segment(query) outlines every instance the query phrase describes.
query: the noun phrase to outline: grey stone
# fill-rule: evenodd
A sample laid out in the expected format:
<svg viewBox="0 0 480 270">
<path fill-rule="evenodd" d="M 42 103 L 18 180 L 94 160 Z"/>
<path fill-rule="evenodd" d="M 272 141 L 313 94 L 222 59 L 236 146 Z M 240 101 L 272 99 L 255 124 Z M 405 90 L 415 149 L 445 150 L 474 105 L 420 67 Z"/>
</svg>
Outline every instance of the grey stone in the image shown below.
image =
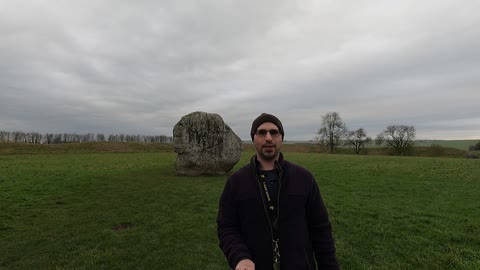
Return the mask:
<svg viewBox="0 0 480 270">
<path fill-rule="evenodd" d="M 194 112 L 182 117 L 180 121 L 175 126 L 173 132 L 175 152 L 178 154 L 175 163 L 176 175 L 198 176 L 196 175 L 224 175 L 229 172 L 240 159 L 242 150 L 242 144 L 241 140 L 223 120 L 220 115 L 214 113 L 198 112 Z"/>
</svg>

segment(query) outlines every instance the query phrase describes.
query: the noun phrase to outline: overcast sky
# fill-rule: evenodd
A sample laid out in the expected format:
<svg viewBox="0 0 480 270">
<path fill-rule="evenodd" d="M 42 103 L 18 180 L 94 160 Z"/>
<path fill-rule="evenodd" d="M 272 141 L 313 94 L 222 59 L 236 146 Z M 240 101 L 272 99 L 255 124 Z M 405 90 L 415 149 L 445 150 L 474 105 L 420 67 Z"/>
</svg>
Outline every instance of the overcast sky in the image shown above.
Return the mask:
<svg viewBox="0 0 480 270">
<path fill-rule="evenodd" d="M 151 1 L 91 0 L 74 1 L 0 0 L 0 129 L 9 131 L 122 133 L 152 135 L 172 135 L 173 128 L 183 115 L 196 111 L 218 113 L 237 135 L 247 140 L 252 120 L 262 112 L 276 114 L 284 124 L 286 140 L 311 140 L 321 124 L 321 116 L 330 111 L 337 111 L 350 129 L 364 128 L 373 138 L 389 124 L 406 124 L 416 126 L 418 139 L 480 139 L 480 0 L 329 1 L 315 0 L 290 1 L 267 0 Z"/>
</svg>

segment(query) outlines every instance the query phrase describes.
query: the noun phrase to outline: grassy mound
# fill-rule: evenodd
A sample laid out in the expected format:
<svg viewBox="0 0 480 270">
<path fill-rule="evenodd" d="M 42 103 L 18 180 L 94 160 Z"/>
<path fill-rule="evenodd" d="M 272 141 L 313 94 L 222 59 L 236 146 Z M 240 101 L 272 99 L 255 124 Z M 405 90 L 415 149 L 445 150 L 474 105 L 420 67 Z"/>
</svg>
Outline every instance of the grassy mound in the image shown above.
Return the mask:
<svg viewBox="0 0 480 270">
<path fill-rule="evenodd" d="M 127 142 L 90 142 L 76 143 L 54 144 L 38 144 L 16 143 L 12 143 L 0 142 L 0 153 L 9 154 L 16 153 L 16 154 L 49 153 L 122 153 L 145 152 L 169 152 L 173 151 L 173 144 L 163 143 L 149 143 Z"/>
<path fill-rule="evenodd" d="M 92 142 L 76 143 L 54 144 L 43 144 L 11 143 L 1 142 L 0 145 L 0 154 L 24 154 L 47 153 L 129 153 L 152 152 L 173 152 L 174 148 L 173 144 L 167 143 L 149 143 L 127 142 Z M 440 157 L 461 158 L 465 157 L 466 152 L 457 148 L 441 146 L 442 145 L 433 145 L 429 146 L 415 146 L 408 152 L 407 156 L 432 157 Z M 293 144 L 283 144 L 282 149 L 283 152 L 313 153 L 325 153 L 319 144 L 303 143 L 295 143 Z M 384 148 L 374 147 L 370 147 L 366 149 L 366 155 L 385 155 L 390 156 L 395 154 Z M 355 154 L 352 148 L 342 147 L 337 149 L 336 154 Z M 253 152 L 254 148 L 253 144 L 244 143 L 243 150 Z"/>
</svg>

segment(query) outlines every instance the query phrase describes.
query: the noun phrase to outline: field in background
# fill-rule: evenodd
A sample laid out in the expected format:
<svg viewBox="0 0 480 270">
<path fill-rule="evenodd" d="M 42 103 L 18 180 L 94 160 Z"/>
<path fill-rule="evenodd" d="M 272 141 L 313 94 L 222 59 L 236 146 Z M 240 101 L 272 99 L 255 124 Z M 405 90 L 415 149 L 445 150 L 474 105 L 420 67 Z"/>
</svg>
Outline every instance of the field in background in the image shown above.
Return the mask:
<svg viewBox="0 0 480 270">
<path fill-rule="evenodd" d="M 435 145 L 431 146 L 415 146 L 408 153 L 409 156 L 429 157 L 438 157 L 461 158 L 465 158 L 466 150 L 461 150 L 456 148 Z M 315 153 L 323 153 L 322 147 L 318 144 L 306 143 L 297 143 L 293 144 L 286 144 L 282 145 L 282 150 L 286 152 Z M 384 148 L 371 146 L 366 149 L 368 155 L 386 156 L 390 156 L 394 154 L 390 151 Z M 336 154 L 344 154 L 355 155 L 354 150 L 348 147 L 340 147 L 336 149 Z M 253 151 L 255 150 L 253 144 L 244 144 L 244 150 Z"/>
<path fill-rule="evenodd" d="M 429 147 L 433 145 L 438 145 L 449 148 L 453 148 L 466 151 L 467 149 L 468 151 L 469 146 L 474 145 L 478 142 L 480 141 L 480 138 L 476 140 L 415 140 L 414 143 L 415 146 L 424 147 Z M 312 141 L 307 142 L 295 141 L 285 141 L 284 144 L 316 144 L 316 142 Z M 377 146 L 373 143 L 368 147 L 375 147 Z M 250 140 L 249 142 L 245 142 L 243 143 L 251 144 Z"/>
<path fill-rule="evenodd" d="M 118 153 L 123 152 L 147 152 L 174 151 L 173 144 L 165 143 L 141 143 L 133 142 L 129 143 L 125 142 L 118 143 L 114 142 L 90 142 L 76 143 L 54 144 L 38 144 L 16 143 L 10 143 L 0 142 L 0 153 L 34 153 L 38 152 L 45 153 L 64 153 L 73 152 L 77 153 L 102 152 Z M 476 144 L 479 140 L 420 140 L 415 141 L 414 150 L 409 154 L 413 156 L 434 156 L 457 157 L 463 157 L 469 146 Z M 290 141 L 283 144 L 283 151 L 304 152 L 321 153 L 322 149 L 317 143 L 309 142 L 296 142 Z M 368 148 L 368 154 L 375 155 L 391 155 L 384 149 L 371 144 Z M 348 147 L 340 147 L 337 153 L 344 154 L 353 154 L 352 148 Z M 244 150 L 253 150 L 253 144 L 250 142 L 243 142 Z"/>
<path fill-rule="evenodd" d="M 461 150 L 467 151 L 469 147 L 470 146 L 474 145 L 480 141 L 480 139 L 476 140 L 415 140 L 415 145 L 418 146 L 425 146 L 425 147 L 433 145 L 439 145 L 444 147 L 455 148 Z"/>
<path fill-rule="evenodd" d="M 163 143 L 149 143 L 127 142 L 90 142 L 74 143 L 52 144 L 34 144 L 22 143 L 0 142 L 0 154 L 18 154 L 41 153 L 122 153 L 145 152 L 173 151 L 173 144 Z"/>
<path fill-rule="evenodd" d="M 94 144 L 65 145 L 60 148 L 22 148 L 21 154 L 12 154 L 18 146 L 1 144 L 0 149 L 0 269 L 211 269 L 228 269 L 227 264 L 218 247 L 215 222 L 218 200 L 226 177 L 175 177 L 173 166 L 175 154 L 171 145 L 144 146 L 140 145 Z M 297 145 L 284 150 L 286 158 L 311 170 L 317 179 L 332 220 L 339 258 L 343 269 L 477 269 L 480 264 L 480 201 L 480 161 L 455 158 L 394 157 L 386 156 L 329 155 L 316 153 L 305 146 Z M 244 165 L 253 153 L 252 149 L 246 149 L 236 167 Z"/>
</svg>

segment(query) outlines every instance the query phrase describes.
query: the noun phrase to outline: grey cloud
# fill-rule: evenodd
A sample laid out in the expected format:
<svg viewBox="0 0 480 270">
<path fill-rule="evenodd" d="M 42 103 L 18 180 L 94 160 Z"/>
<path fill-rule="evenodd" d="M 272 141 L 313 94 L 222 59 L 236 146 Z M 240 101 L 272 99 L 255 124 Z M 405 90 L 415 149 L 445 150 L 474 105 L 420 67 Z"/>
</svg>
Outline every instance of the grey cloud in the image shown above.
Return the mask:
<svg viewBox="0 0 480 270">
<path fill-rule="evenodd" d="M 416 125 L 421 137 L 455 137 L 480 136 L 474 126 L 480 125 L 475 100 L 479 100 L 480 22 L 474 11 L 480 5 L 475 2 L 426 2 L 380 3 L 373 1 L 344 5 L 339 3 L 282 1 L 211 1 L 196 2 L 166 1 L 69 1 L 65 2 L 39 1 L 26 7 L 12 2 L 0 9 L 0 121 L 0 129 L 22 129 L 46 131 L 157 133 L 169 135 L 174 124 L 185 114 L 198 110 L 220 113 L 224 119 L 242 138 L 247 139 L 251 120 L 263 111 L 278 114 L 289 131 L 287 138 L 291 140 L 310 140 L 320 124 L 321 115 L 329 111 L 338 111 L 350 127 L 365 127 L 371 136 L 390 123 L 403 122 Z"/>
</svg>

